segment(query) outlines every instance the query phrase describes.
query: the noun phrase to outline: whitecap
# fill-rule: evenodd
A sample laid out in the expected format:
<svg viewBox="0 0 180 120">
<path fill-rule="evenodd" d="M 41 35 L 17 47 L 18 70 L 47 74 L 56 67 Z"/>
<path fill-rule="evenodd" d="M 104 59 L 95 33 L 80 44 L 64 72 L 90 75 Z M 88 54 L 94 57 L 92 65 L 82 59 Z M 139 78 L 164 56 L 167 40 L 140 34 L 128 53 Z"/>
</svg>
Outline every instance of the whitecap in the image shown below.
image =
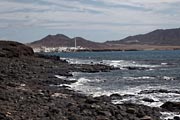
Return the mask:
<svg viewBox="0 0 180 120">
<path fill-rule="evenodd" d="M 150 68 L 161 67 L 158 65 L 156 65 L 142 64 L 135 61 L 121 60 L 103 60 L 103 64 L 104 62 L 107 66 L 108 65 L 121 68 L 126 67 L 139 67 Z"/>
<path fill-rule="evenodd" d="M 65 76 L 55 75 L 56 78 L 62 79 L 66 79 L 68 77 Z"/>
<path fill-rule="evenodd" d="M 71 87 L 78 88 L 78 86 L 82 86 L 86 83 L 92 81 L 86 78 L 82 77 L 82 78 L 77 79 L 77 82 L 71 84 Z M 83 92 L 83 89 L 82 90 Z"/>
<path fill-rule="evenodd" d="M 161 65 L 167 65 L 169 63 L 161 63 Z"/>
<path fill-rule="evenodd" d="M 163 120 L 167 120 L 172 119 L 176 116 L 180 117 L 180 114 L 176 112 L 161 112 L 161 119 Z"/>
<path fill-rule="evenodd" d="M 146 64 L 138 63 L 137 61 L 125 60 L 101 60 L 89 59 L 85 59 L 69 58 L 62 58 L 65 60 L 69 63 L 72 64 L 101 64 L 117 67 L 123 69 L 125 68 L 123 67 L 137 67 L 150 68 L 161 67 L 158 65 L 154 65 Z"/>
<path fill-rule="evenodd" d="M 69 77 L 65 76 L 55 75 L 56 78 L 69 81 L 76 81 L 77 79 L 73 77 Z"/>
<path fill-rule="evenodd" d="M 175 78 L 174 77 L 164 76 L 163 75 L 162 79 L 167 80 L 175 80 Z"/>
<path fill-rule="evenodd" d="M 141 76 L 143 77 L 123 77 L 123 79 L 128 80 L 140 80 L 151 79 L 155 79 L 155 77 L 145 76 Z"/>
</svg>

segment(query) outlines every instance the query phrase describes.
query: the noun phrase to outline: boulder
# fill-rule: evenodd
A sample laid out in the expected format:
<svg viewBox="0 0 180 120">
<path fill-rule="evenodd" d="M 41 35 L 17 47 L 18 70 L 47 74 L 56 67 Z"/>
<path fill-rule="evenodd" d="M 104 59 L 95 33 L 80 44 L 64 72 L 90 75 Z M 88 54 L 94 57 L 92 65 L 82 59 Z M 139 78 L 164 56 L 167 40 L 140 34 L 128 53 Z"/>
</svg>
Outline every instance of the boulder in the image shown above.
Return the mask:
<svg viewBox="0 0 180 120">
<path fill-rule="evenodd" d="M 136 113 L 136 109 L 134 108 L 128 108 L 126 112 L 131 114 L 135 114 Z"/>
<path fill-rule="evenodd" d="M 167 102 L 165 103 L 160 107 L 166 110 L 167 111 L 175 112 L 179 112 L 180 110 L 180 102 Z"/>
<path fill-rule="evenodd" d="M 98 100 L 91 98 L 93 97 L 89 97 L 84 101 L 89 104 L 97 103 L 98 101 Z"/>
<path fill-rule="evenodd" d="M 140 67 L 133 67 L 130 66 L 126 67 L 122 67 L 129 70 L 148 70 L 150 68 Z"/>
<path fill-rule="evenodd" d="M 101 101 L 106 102 L 110 102 L 111 100 L 111 98 L 109 96 L 103 95 L 99 97 L 95 97 L 95 99 L 98 99 L 96 100 L 103 102 Z"/>
<path fill-rule="evenodd" d="M 29 56 L 33 56 L 34 54 L 33 49 L 23 44 L 17 42 L 11 41 L 0 41 L 0 57 L 14 57 Z"/>
<path fill-rule="evenodd" d="M 180 117 L 179 116 L 175 116 L 174 119 L 175 120 L 180 120 Z"/>
<path fill-rule="evenodd" d="M 8 117 L 3 113 L 0 112 L 0 120 L 12 120 L 12 119 Z"/>
<path fill-rule="evenodd" d="M 151 102 L 149 103 L 156 102 L 152 99 L 148 98 L 143 98 L 142 100 L 146 102 Z"/>
<path fill-rule="evenodd" d="M 113 100 L 122 99 L 122 96 L 116 93 L 111 95 L 110 94 L 110 98 Z"/>
</svg>

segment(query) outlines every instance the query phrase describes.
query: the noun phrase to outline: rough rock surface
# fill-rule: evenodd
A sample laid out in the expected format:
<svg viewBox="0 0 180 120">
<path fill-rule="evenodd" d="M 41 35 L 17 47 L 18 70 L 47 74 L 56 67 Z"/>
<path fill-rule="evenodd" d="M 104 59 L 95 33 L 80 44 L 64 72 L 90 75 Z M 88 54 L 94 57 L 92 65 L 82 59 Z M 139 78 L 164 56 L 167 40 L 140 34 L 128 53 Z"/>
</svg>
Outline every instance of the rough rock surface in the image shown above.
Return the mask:
<svg viewBox="0 0 180 120">
<path fill-rule="evenodd" d="M 161 107 L 162 108 L 166 111 L 176 112 L 180 112 L 180 102 L 168 102 L 164 103 Z"/>
<path fill-rule="evenodd" d="M 100 65 L 71 65 L 64 61 L 59 60 L 52 57 L 50 58 L 44 58 L 35 56 L 27 57 L 16 57 L 10 58 L 1 56 L 0 59 L 0 119 L 5 120 L 138 120 L 142 119 L 146 116 L 155 120 L 159 120 L 160 114 L 158 108 L 153 108 L 142 105 L 128 104 L 115 105 L 111 103 L 109 96 L 103 96 L 95 98 L 81 94 L 62 86 L 55 86 L 61 84 L 71 84 L 71 82 L 61 79 L 54 77 L 54 75 L 59 75 L 68 77 L 72 76 L 71 72 L 81 71 L 86 72 L 95 72 L 112 70 L 114 68 Z M 0 51 L 3 52 L 2 48 Z M 19 53 L 20 56 L 22 53 Z"/>
<path fill-rule="evenodd" d="M 67 63 L 50 59 L 34 58 L 2 58 L 1 56 L 0 61 L 0 112 L 4 114 L 7 119 L 12 119 L 16 120 L 25 119 L 32 119 L 55 120 L 111 120 L 137 120 L 144 117 L 145 115 L 150 116 L 155 120 L 159 120 L 159 110 L 145 106 L 137 105 L 115 105 L 110 102 L 107 97 L 93 98 L 91 96 L 87 96 L 83 95 L 71 90 L 67 90 L 66 88 L 62 87 L 55 87 L 49 85 L 65 84 L 63 83 L 70 84 L 68 81 L 60 79 L 54 77 L 54 75 L 63 75 L 68 77 L 71 71 L 79 71 L 85 67 L 87 72 L 87 65 L 86 67 L 82 65 L 81 68 L 77 68 Z M 133 108 L 134 112 L 128 112 L 128 108 Z M 92 72 L 92 69 L 89 70 Z"/>
</svg>

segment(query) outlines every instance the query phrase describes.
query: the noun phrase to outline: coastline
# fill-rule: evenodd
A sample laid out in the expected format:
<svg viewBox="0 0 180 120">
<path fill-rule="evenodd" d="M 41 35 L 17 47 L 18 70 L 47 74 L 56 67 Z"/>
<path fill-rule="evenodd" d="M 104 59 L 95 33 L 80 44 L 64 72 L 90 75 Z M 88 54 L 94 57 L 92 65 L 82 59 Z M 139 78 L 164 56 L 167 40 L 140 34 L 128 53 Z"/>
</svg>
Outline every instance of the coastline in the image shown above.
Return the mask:
<svg viewBox="0 0 180 120">
<path fill-rule="evenodd" d="M 173 112 L 179 112 L 180 103 L 167 102 L 160 107 L 162 108 L 153 107 L 149 107 L 144 105 L 129 103 L 117 104 L 113 104 L 112 101 L 115 98 L 119 98 L 124 97 L 118 94 L 113 94 L 109 96 L 104 95 L 99 97 L 94 97 L 80 93 L 69 88 L 68 86 L 78 81 L 74 80 L 67 80 L 66 78 L 73 77 L 73 72 L 84 72 L 88 73 L 101 72 L 108 72 L 112 70 L 116 70 L 119 69 L 111 66 L 99 64 L 69 64 L 67 61 L 63 60 L 56 56 L 50 56 L 39 54 L 35 54 L 31 48 L 19 43 L 15 42 L 6 41 L 2 41 L 0 45 L 0 112 L 0 119 L 5 120 L 29 120 L 27 119 L 44 120 L 160 120 L 163 113 L 168 111 Z M 176 120 L 180 118 L 176 116 L 171 120 Z"/>
<path fill-rule="evenodd" d="M 69 84 L 72 82 L 68 81 L 54 77 L 54 75 L 59 75 L 68 77 L 72 76 L 71 72 L 91 72 L 108 71 L 114 69 L 106 66 L 100 66 L 100 67 L 89 65 L 91 66 L 81 65 L 71 65 L 64 61 L 57 60 L 56 57 L 48 58 L 37 57 L 31 56 L 33 57 L 10 58 L 6 58 L 2 57 L 0 60 L 1 74 L 0 73 L 1 84 L 0 89 L 1 93 L 0 98 L 0 106 L 1 116 L 8 120 L 33 119 L 46 119 L 53 120 L 51 119 L 70 120 L 109 120 L 128 119 L 126 120 L 135 119 L 142 119 L 147 116 L 154 120 L 159 120 L 160 114 L 158 108 L 151 108 L 143 105 L 127 104 L 119 105 L 115 105 L 111 103 L 110 97 L 106 96 L 102 96 L 97 98 L 92 98 L 94 97 L 84 95 L 72 90 L 70 90 L 63 86 L 55 87 L 49 85 Z"/>
<path fill-rule="evenodd" d="M 107 45 L 106 47 L 98 48 L 88 48 L 80 49 L 76 48 L 70 49 L 72 47 L 67 47 L 66 50 L 60 50 L 65 47 L 60 48 L 62 47 L 43 47 L 43 50 L 41 47 L 29 46 L 31 47 L 35 50 L 34 51 L 38 53 L 39 52 L 98 52 L 119 51 L 154 51 L 159 50 L 157 51 L 162 50 L 180 50 L 180 46 L 170 46 L 166 45 L 162 46 L 164 45 L 159 46 L 155 45 L 149 45 L 141 44 L 143 45 L 135 44 L 116 44 L 112 45 Z"/>
</svg>

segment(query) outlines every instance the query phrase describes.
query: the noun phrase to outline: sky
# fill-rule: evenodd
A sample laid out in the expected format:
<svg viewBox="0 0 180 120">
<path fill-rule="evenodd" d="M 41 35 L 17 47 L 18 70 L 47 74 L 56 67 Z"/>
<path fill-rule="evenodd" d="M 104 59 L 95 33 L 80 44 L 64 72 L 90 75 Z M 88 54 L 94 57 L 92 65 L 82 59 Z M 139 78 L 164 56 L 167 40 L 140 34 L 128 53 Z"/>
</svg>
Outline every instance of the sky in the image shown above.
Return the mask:
<svg viewBox="0 0 180 120">
<path fill-rule="evenodd" d="M 0 0 L 0 40 L 11 40 L 18 41 L 24 43 L 28 43 L 33 41 L 38 40 L 50 34 L 52 35 L 59 34 L 64 34 L 70 37 L 80 36 L 93 41 L 99 42 L 103 42 L 109 40 L 118 40 L 126 37 L 131 35 L 142 34 L 147 33 L 156 29 L 180 28 L 180 0 Z"/>
</svg>

